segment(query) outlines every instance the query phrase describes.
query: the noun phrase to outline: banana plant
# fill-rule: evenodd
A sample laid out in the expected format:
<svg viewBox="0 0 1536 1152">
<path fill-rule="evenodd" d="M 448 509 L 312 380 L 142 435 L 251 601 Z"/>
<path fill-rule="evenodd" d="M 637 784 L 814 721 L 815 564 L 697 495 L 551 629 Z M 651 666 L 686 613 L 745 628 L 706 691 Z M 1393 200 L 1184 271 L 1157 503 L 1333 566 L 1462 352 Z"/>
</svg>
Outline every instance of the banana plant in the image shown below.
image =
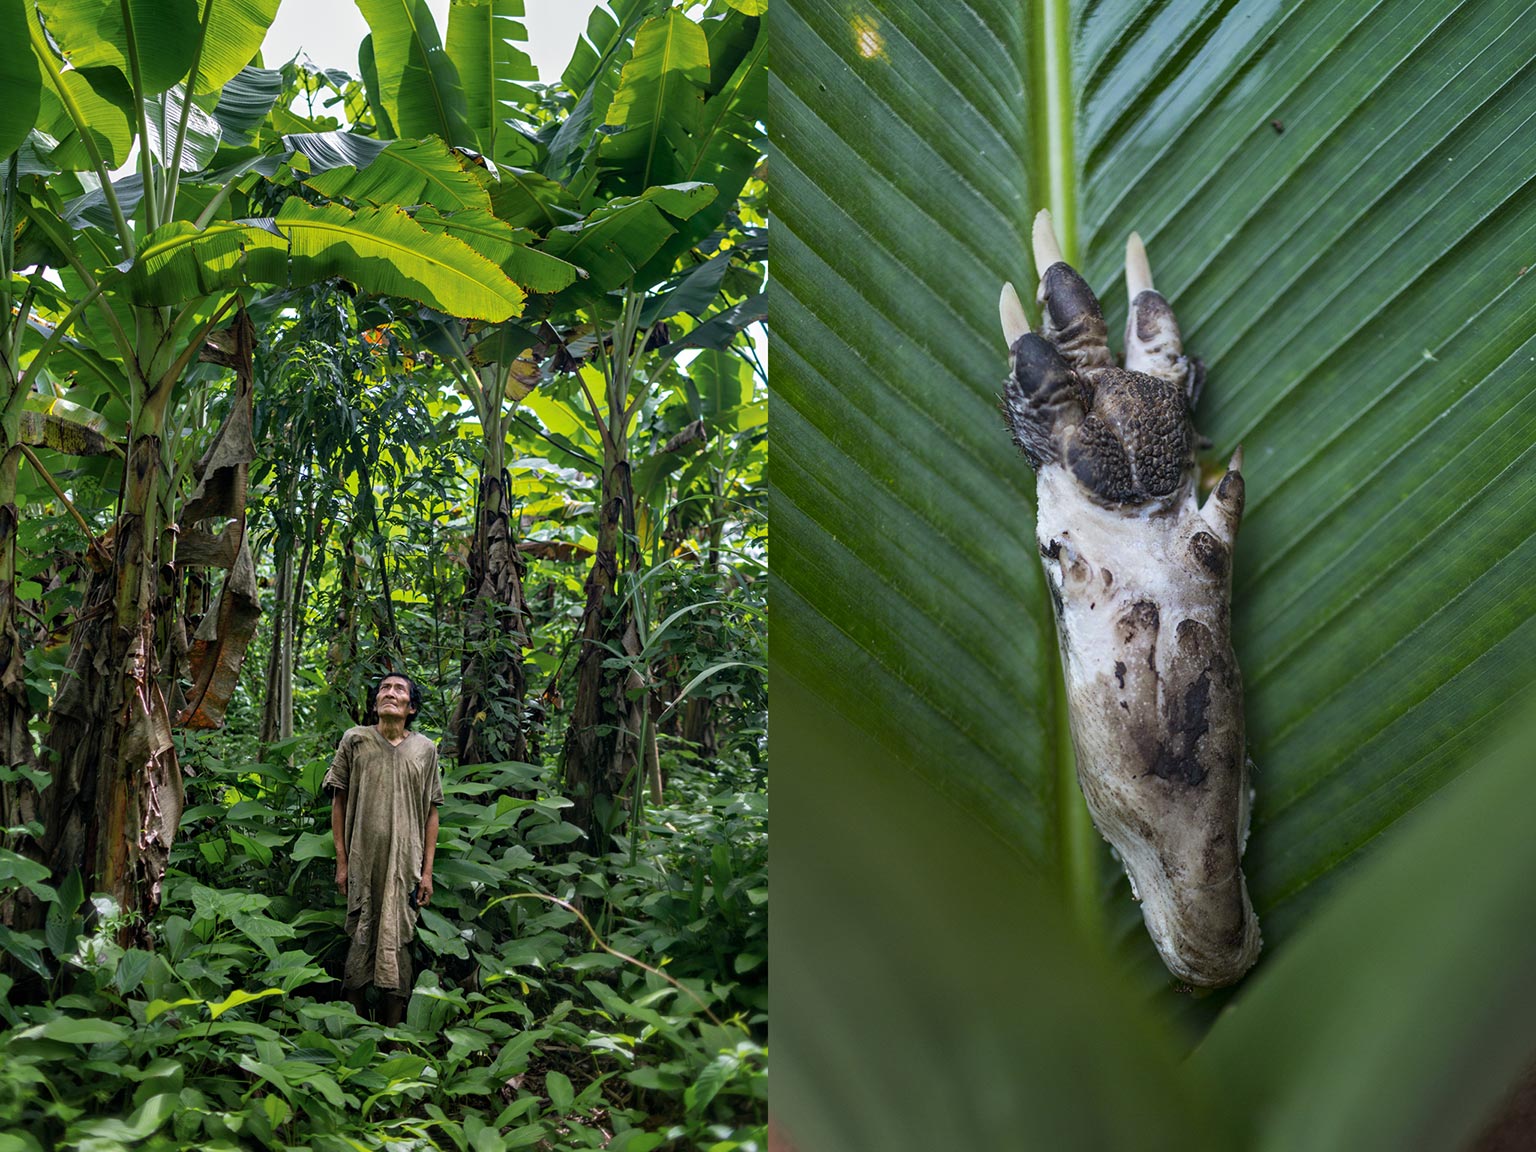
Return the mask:
<svg viewBox="0 0 1536 1152">
<path fill-rule="evenodd" d="M 554 284 L 524 315 L 545 319 L 542 331 L 524 324 L 436 334 L 479 417 L 485 443 L 472 586 L 470 620 L 503 621 L 524 637 L 526 614 L 501 462 L 514 407 L 556 366 L 571 367 L 571 342 L 592 343 L 602 385 L 584 389 L 601 442 L 604 517 L 589 581 L 577 671 L 576 716 L 565 749 L 565 776 L 577 799 L 577 816 L 591 831 L 597 807 L 609 812 L 634 766 L 644 693 L 603 660 L 603 646 L 633 632 L 617 583 L 638 573 L 639 552 L 622 541 L 633 536 L 635 501 L 629 484 L 630 424 L 647 397 L 649 374 L 635 369 L 680 278 L 693 275 L 693 296 L 676 296 L 674 312 L 706 309 L 714 289 L 695 300 L 707 280 L 717 286 L 733 242 L 710 238 L 732 234 L 738 198 L 761 156 L 757 127 L 766 83 L 766 38 L 754 7 L 714 2 L 695 15 L 665 0 L 621 0 L 596 10 L 560 82 L 565 96 L 540 104 L 530 98 L 531 65 L 510 43 L 522 12 L 521 0 L 451 4 L 445 45 L 423 0 L 359 0 L 373 32 L 359 61 L 379 121 L 406 135 L 435 135 L 456 147 L 477 149 L 498 168 L 490 199 L 496 220 L 540 234 L 539 252 L 582 269 L 583 278 Z M 471 645 L 455 725 L 461 756 L 485 756 L 491 737 L 482 729 L 486 694 L 491 684 L 524 685 L 515 650 L 493 665 Z"/>
<path fill-rule="evenodd" d="M 1536 491 L 1529 432 L 1532 321 L 1524 253 L 1536 216 L 1526 164 L 1536 20 L 1520 5 L 1078 4 L 1055 0 L 861 6 L 791 0 L 776 9 L 771 128 L 779 153 L 771 456 L 776 499 L 775 695 L 826 712 L 778 781 L 783 826 L 830 808 L 846 818 L 813 826 L 846 841 L 846 853 L 780 843 L 775 861 L 805 851 L 823 867 L 782 900 L 774 946 L 870 977 L 871 955 L 889 958 L 881 1003 L 869 983 L 790 992 L 781 1044 L 792 1079 L 780 1114 L 803 1149 L 999 1145 L 1159 1147 L 1183 1128 L 1216 1147 L 1465 1147 L 1531 1056 L 1528 997 L 1502 998 L 1531 954 L 1524 914 L 1502 876 L 1520 850 L 1500 810 L 1521 786 L 1484 753 L 1536 676 L 1528 505 Z M 1233 639 L 1246 690 L 1255 794 L 1245 868 L 1265 944 L 1257 966 L 1233 991 L 1199 995 L 1175 987 L 1153 955 L 1121 868 L 1096 837 L 1077 792 L 1048 590 L 1034 540 L 1035 482 L 995 410 L 1009 362 L 995 307 L 1004 282 L 1035 286 L 1029 222 L 1045 207 L 1059 224 L 1065 256 L 1100 297 L 1111 335 L 1127 321 L 1123 255 L 1134 231 L 1207 376 L 1194 416 L 1211 479 L 1241 444 L 1249 499 L 1233 571 Z M 892 854 L 846 828 L 850 783 L 916 789 L 916 810 L 957 814 L 974 867 L 938 868 L 916 823 L 883 831 L 939 876 L 971 876 L 985 898 L 964 903 L 974 918 L 848 912 Z M 990 1082 L 927 1058 L 951 1045 L 899 1046 L 855 1031 L 885 1011 L 909 1024 L 915 987 L 933 1027 L 955 1026 L 980 1053 L 1017 1040 L 1018 1107 L 982 1116 Z M 836 1067 L 856 1067 L 876 1097 L 952 1100 L 960 1134 L 867 1127 Z M 944 1001 L 997 949 L 1018 961 L 986 988 L 1027 1031 L 978 1035 L 941 1020 Z M 1391 948 L 1409 949 L 1449 987 L 1487 990 L 1436 1003 Z M 1053 996 L 1082 1007 L 1077 1037 L 1051 1022 Z M 1055 984 L 1067 956 L 1042 934 L 1070 930 L 1077 974 Z M 1198 1056 L 1167 1082 L 1153 1066 L 1198 1042 Z M 1235 1133 L 1205 1129 L 1220 1099 L 1236 1103 Z M 1001 859 L 1019 895 L 976 878 Z M 1431 902 L 1414 851 L 1444 869 Z M 949 968 L 929 965 L 928 935 L 947 941 Z M 853 873 L 837 890 L 811 880 L 841 866 Z M 861 750 L 839 758 L 838 723 Z"/>
<path fill-rule="evenodd" d="M 173 453 L 189 394 L 183 383 L 200 358 L 217 357 L 215 331 L 238 314 L 241 293 L 341 276 L 363 290 L 409 296 L 449 313 L 498 322 L 520 311 L 526 293 L 459 239 L 419 223 L 397 203 L 351 207 L 288 196 L 273 215 L 259 210 L 278 199 L 262 176 L 319 167 L 268 131 L 263 149 L 245 143 L 278 92 L 249 66 L 276 11 L 277 1 L 179 0 L 165 4 L 47 0 L 6 5 L 7 21 L 19 20 L 38 97 L 35 121 L 24 137 L 28 178 L 13 155 L 7 209 L 17 221 L 7 283 L 40 292 L 45 272 L 58 278 L 73 305 L 27 362 L 33 380 L 68 338 L 86 346 L 112 402 L 123 410 L 128 439 L 119 518 L 72 635 L 66 688 L 54 701 L 47 746 L 52 782 L 44 795 L 45 859 L 59 873 L 78 866 L 140 923 L 153 909 L 180 812 L 181 783 L 171 736 L 167 654 L 175 650 L 173 620 L 159 608 L 187 564 L 216 563 L 229 569 L 218 619 L 233 621 L 248 557 L 242 531 L 221 534 L 229 548 L 192 550 L 198 515 L 224 514 L 223 504 L 193 501 L 179 508 L 171 486 Z M 210 658 L 228 687 L 239 648 L 214 643 Z M 217 722 L 218 708 L 191 707 L 186 722 Z M 225 467 L 210 461 L 204 482 Z"/>
<path fill-rule="evenodd" d="M 656 339 L 667 319 L 685 312 L 703 320 L 732 251 L 752 231 L 740 198 L 760 154 L 756 131 L 766 87 L 766 43 L 758 19 L 718 4 L 697 23 L 673 8 L 640 22 L 630 51 L 613 84 L 611 52 L 600 54 L 573 115 L 608 102 L 602 119 L 609 127 L 586 142 L 570 186 L 592 188 L 609 197 L 608 207 L 592 212 L 582 228 L 558 232 L 546 246 L 557 251 L 588 248 L 610 218 L 635 211 L 649 199 L 672 218 L 651 251 L 608 284 L 589 285 L 610 294 L 585 301 L 586 313 L 607 332 L 598 361 L 603 389 L 584 391 L 600 435 L 603 458 L 600 526 L 578 638 L 575 699 L 564 751 L 564 777 L 576 803 L 575 816 L 594 838 L 623 826 L 625 785 L 641 774 L 651 685 L 633 682 L 627 662 L 604 656 L 611 647 L 636 658 L 647 622 L 635 622 L 628 587 L 638 580 L 642 561 L 632 474 L 631 423 L 684 345 Z M 708 191 L 699 211 L 686 211 L 689 197 Z M 574 156 L 580 139 L 563 141 Z"/>
</svg>

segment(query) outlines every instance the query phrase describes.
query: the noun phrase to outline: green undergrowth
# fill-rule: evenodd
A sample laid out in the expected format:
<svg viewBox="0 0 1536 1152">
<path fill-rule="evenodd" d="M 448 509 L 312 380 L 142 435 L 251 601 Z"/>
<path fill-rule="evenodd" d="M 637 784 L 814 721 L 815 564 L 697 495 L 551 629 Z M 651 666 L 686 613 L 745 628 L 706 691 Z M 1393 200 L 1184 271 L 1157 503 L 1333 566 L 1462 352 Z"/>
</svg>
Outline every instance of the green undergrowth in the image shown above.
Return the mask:
<svg viewBox="0 0 1536 1152">
<path fill-rule="evenodd" d="M 549 1149 L 765 1151 L 767 1075 L 767 863 L 765 778 L 755 765 L 696 765 L 684 752 L 668 752 L 666 804 L 644 812 L 643 835 L 600 858 L 587 852 L 544 768 L 512 763 L 447 768 L 433 899 L 421 918 L 416 946 L 417 976 L 404 1025 L 390 1030 L 359 1016 L 340 996 L 339 974 L 345 946 L 326 801 L 319 789 L 330 751 L 311 739 L 288 741 L 256 764 L 222 764 L 218 739 L 188 743 L 183 762 L 196 766 L 160 914 L 147 930 L 152 949 L 120 947 L 121 920 L 109 900 L 85 894 L 77 878 L 53 887 L 38 864 L 0 851 L 0 898 L 39 902 L 41 928 L 0 932 L 9 974 L 0 978 L 0 1152 L 49 1149 Z"/>
</svg>

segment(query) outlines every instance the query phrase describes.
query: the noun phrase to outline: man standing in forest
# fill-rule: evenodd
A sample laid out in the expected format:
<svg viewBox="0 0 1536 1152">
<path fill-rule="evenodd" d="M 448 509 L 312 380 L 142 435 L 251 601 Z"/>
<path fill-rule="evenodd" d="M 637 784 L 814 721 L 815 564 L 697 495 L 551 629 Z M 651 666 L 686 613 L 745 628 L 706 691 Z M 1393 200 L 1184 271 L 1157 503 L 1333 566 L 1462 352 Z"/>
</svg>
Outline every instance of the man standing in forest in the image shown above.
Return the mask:
<svg viewBox="0 0 1536 1152">
<path fill-rule="evenodd" d="M 399 1025 L 414 982 L 410 953 L 419 907 L 431 902 L 432 874 L 439 820 L 437 809 L 443 798 L 436 745 L 430 739 L 408 730 L 421 702 L 421 690 L 408 675 L 393 673 L 384 676 L 374 691 L 377 724 L 353 727 L 344 734 L 323 785 L 332 792 L 332 825 L 337 857 L 336 883 L 346 900 L 346 931 L 351 941 L 345 964 L 342 992 L 362 1015 L 368 985 L 376 986 L 383 998 L 381 1021 L 387 1026 Z"/>
</svg>

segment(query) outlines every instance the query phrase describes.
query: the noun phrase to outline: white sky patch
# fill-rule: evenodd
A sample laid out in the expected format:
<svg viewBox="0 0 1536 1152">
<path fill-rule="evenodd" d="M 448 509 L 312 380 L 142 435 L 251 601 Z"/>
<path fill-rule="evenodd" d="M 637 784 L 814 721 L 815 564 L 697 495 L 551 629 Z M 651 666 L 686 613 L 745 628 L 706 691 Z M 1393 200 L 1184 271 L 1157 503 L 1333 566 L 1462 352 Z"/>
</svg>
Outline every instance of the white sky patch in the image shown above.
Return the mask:
<svg viewBox="0 0 1536 1152">
<path fill-rule="evenodd" d="M 353 0 L 283 0 L 263 45 L 263 58 L 267 67 L 278 67 L 302 49 L 313 63 L 322 68 L 340 68 L 354 75 L 358 73 L 357 49 L 369 28 Z M 554 82 L 563 71 L 596 3 L 592 0 L 527 0 L 525 23 L 530 38 L 519 46 L 529 53 L 544 83 Z M 448 0 L 428 0 L 442 38 L 447 35 Z"/>
</svg>

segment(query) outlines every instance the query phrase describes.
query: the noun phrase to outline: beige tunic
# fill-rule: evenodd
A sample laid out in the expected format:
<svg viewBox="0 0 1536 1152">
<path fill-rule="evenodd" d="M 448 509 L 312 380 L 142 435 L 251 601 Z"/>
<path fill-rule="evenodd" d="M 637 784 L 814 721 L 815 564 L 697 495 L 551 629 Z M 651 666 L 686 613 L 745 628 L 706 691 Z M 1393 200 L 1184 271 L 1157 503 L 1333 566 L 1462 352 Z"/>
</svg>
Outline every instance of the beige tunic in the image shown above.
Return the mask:
<svg viewBox="0 0 1536 1152">
<path fill-rule="evenodd" d="M 418 913 L 408 898 L 419 883 L 425 853 L 424 833 L 432 808 L 443 800 L 436 744 L 420 734 L 410 733 L 395 747 L 374 726 L 358 726 L 345 732 L 323 786 L 347 792 L 345 828 L 348 874 L 346 932 L 351 938 L 342 985 L 347 990 L 371 983 L 380 988 L 408 993 L 414 984 L 409 949 L 413 937 Z"/>
</svg>

